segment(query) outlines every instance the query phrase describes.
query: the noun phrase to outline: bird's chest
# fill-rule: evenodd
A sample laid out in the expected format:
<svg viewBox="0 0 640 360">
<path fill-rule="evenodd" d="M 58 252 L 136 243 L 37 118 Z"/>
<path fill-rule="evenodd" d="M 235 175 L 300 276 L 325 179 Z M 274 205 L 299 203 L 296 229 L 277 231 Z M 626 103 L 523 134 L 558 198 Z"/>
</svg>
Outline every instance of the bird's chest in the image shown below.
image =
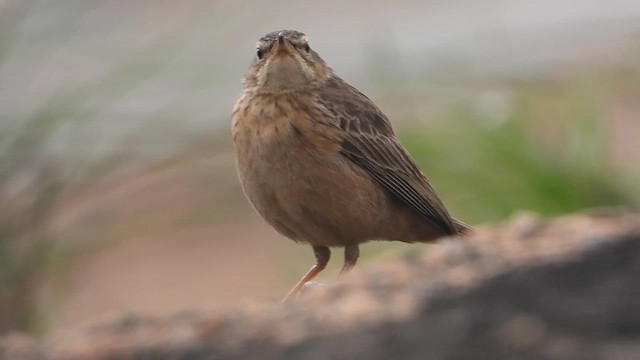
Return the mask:
<svg viewBox="0 0 640 360">
<path fill-rule="evenodd" d="M 287 123 L 284 121 L 280 124 L 275 124 L 257 133 L 249 131 L 237 139 L 235 144 L 238 172 L 244 187 L 258 187 L 261 191 L 276 190 L 281 187 L 288 187 L 293 182 L 309 175 L 313 168 L 308 163 L 313 160 L 308 154 L 309 150 L 293 135 Z"/>
<path fill-rule="evenodd" d="M 351 215 L 373 207 L 371 197 L 376 195 L 368 178 L 350 164 L 340 153 L 340 132 L 321 113 L 301 110 L 301 106 L 289 104 L 262 104 L 258 102 L 243 103 L 242 98 L 233 113 L 233 134 L 238 174 L 245 194 L 261 216 L 282 234 L 292 239 L 320 245 L 341 245 L 340 239 L 351 238 L 340 229 L 356 229 L 357 238 L 365 238 L 370 229 L 354 222 Z M 363 216 L 368 222 L 372 216 Z"/>
<path fill-rule="evenodd" d="M 240 99 L 234 111 L 233 120 L 233 138 L 239 176 L 246 193 L 254 204 L 272 201 L 274 197 L 282 197 L 312 190 L 312 185 L 330 175 L 332 165 L 338 156 L 339 142 L 329 126 L 323 124 L 319 114 L 314 113 L 312 106 L 306 105 L 313 100 L 302 97 L 296 100 L 277 98 Z"/>
<path fill-rule="evenodd" d="M 233 138 L 238 168 L 242 180 L 257 178 L 264 180 L 282 181 L 287 172 L 299 167 L 304 161 L 299 155 L 301 151 L 309 151 L 308 146 L 304 141 L 302 131 L 309 132 L 309 119 L 306 113 L 296 110 L 286 101 L 259 99 L 242 101 L 238 104 L 233 117 Z"/>
</svg>

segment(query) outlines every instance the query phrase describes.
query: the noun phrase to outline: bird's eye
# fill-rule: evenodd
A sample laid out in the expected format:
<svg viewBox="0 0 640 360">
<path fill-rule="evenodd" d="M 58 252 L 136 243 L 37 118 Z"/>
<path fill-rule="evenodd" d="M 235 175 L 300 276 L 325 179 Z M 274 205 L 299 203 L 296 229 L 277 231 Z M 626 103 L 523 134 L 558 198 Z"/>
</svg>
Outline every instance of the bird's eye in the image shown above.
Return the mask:
<svg viewBox="0 0 640 360">
<path fill-rule="evenodd" d="M 264 55 L 263 50 L 261 49 L 257 49 L 256 54 L 258 58 L 258 59 L 262 59 Z"/>
<path fill-rule="evenodd" d="M 306 43 L 303 45 L 303 49 L 307 52 L 310 52 L 310 47 L 308 43 Z"/>
</svg>

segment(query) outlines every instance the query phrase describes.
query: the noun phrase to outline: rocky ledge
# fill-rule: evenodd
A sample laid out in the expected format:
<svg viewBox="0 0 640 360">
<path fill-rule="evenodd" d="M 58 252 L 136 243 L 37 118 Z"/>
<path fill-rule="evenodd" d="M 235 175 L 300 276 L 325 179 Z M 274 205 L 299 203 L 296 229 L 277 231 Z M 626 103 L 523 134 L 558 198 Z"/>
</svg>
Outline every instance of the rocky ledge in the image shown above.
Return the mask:
<svg viewBox="0 0 640 360">
<path fill-rule="evenodd" d="M 256 303 L 207 314 L 182 314 L 164 318 L 149 318 L 132 316 L 67 330 L 39 339 L 13 334 L 0 339 L 0 359 L 326 359 L 640 359 L 640 215 L 613 211 L 573 215 L 546 221 L 531 215 L 520 215 L 501 226 L 480 229 L 468 239 L 445 239 L 439 246 L 421 247 L 396 259 L 360 269 L 342 283 L 311 288 L 298 302 L 284 306 L 276 303 Z"/>
</svg>

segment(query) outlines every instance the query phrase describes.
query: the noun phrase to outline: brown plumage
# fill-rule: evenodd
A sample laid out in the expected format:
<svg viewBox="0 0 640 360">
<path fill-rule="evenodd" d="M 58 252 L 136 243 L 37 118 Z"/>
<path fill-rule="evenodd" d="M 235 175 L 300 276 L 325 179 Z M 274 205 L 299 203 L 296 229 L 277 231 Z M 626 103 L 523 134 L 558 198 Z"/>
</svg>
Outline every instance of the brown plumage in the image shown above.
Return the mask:
<svg viewBox="0 0 640 360">
<path fill-rule="evenodd" d="M 360 243 L 372 240 L 395 240 L 407 242 L 429 242 L 443 236 L 460 234 L 469 230 L 467 226 L 451 217 L 426 178 L 396 137 L 387 118 L 370 99 L 338 77 L 309 46 L 306 35 L 297 31 L 287 30 L 267 34 L 258 41 L 257 57 L 244 78 L 244 92 L 235 105 L 232 117 L 232 130 L 239 177 L 246 195 L 258 213 L 281 234 L 295 241 L 312 245 L 317 262 L 286 297 L 294 297 L 304 284 L 324 269 L 330 258 L 330 247 L 345 247 L 345 261 L 341 274 L 351 269 L 357 261 Z"/>
</svg>

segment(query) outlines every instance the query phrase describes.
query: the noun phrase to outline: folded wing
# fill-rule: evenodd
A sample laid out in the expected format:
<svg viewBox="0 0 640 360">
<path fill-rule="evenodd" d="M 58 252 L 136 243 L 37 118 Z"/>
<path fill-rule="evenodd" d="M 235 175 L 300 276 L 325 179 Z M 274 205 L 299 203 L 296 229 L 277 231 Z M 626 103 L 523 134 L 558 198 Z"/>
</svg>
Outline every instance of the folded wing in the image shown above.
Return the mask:
<svg viewBox="0 0 640 360">
<path fill-rule="evenodd" d="M 388 119 L 375 105 L 371 100 L 354 88 L 339 79 L 335 78 L 326 83 L 327 88 L 338 86 L 343 87 L 342 91 L 321 91 L 319 100 L 336 121 L 335 125 L 342 130 L 341 154 L 367 172 L 377 181 L 394 197 L 447 234 L 457 234 L 457 228 L 444 206 L 427 180 L 393 132 Z M 350 96 L 335 97 L 340 93 L 344 94 L 346 90 Z"/>
</svg>

